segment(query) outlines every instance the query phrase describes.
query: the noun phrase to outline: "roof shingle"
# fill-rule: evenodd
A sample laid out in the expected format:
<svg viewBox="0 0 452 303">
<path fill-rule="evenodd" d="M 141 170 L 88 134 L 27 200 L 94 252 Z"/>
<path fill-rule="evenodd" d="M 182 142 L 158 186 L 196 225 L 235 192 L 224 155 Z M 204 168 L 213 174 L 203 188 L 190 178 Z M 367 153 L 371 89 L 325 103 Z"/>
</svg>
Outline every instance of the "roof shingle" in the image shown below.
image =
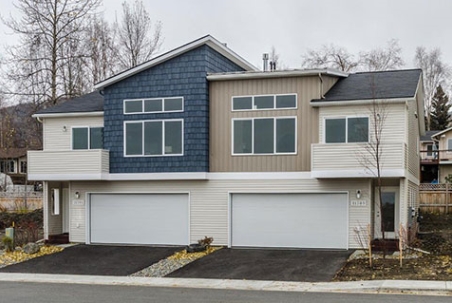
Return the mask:
<svg viewBox="0 0 452 303">
<path fill-rule="evenodd" d="M 35 114 L 45 114 L 68 113 L 95 112 L 102 112 L 103 110 L 104 98 L 99 91 L 95 91 L 72 99 L 58 105 L 41 110 Z"/>
</svg>

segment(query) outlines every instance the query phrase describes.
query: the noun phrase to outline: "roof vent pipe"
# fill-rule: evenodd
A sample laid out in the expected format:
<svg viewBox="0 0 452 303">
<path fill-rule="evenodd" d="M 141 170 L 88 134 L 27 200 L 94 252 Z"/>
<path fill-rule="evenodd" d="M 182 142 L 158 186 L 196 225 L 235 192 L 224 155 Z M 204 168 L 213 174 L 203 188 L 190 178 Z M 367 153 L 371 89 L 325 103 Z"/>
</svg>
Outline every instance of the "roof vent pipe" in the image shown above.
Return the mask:
<svg viewBox="0 0 452 303">
<path fill-rule="evenodd" d="M 263 60 L 263 70 L 264 72 L 268 71 L 268 65 L 269 55 L 268 53 L 264 53 L 262 58 Z"/>
</svg>

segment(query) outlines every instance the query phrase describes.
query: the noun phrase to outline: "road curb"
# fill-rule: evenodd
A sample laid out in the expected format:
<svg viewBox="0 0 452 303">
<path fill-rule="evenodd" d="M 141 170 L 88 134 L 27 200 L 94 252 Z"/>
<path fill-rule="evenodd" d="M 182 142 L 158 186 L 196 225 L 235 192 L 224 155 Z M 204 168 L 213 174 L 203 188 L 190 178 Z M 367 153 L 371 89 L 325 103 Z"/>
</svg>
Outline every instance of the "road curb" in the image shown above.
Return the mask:
<svg viewBox="0 0 452 303">
<path fill-rule="evenodd" d="M 217 279 L 200 279 L 166 278 L 128 277 L 106 276 L 68 275 L 38 274 L 0 273 L 0 281 L 11 282 L 46 283 L 84 284 L 95 285 L 141 286 L 154 287 L 168 287 L 239 290 L 270 291 L 299 292 L 330 292 L 353 293 L 384 293 L 446 295 L 452 295 L 452 282 L 446 281 L 418 281 L 396 280 L 361 281 L 347 282 L 300 282 L 239 280 Z"/>
</svg>

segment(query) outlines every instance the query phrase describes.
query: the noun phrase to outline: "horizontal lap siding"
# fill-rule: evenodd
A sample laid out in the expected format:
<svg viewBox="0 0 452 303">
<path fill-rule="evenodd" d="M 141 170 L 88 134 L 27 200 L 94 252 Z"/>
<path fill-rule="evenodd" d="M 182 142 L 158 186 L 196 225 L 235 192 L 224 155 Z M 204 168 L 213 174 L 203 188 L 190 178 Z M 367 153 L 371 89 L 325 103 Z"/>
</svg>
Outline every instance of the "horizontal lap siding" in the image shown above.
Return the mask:
<svg viewBox="0 0 452 303">
<path fill-rule="evenodd" d="M 75 117 L 53 118 L 43 118 L 43 139 L 44 137 L 43 148 L 45 150 L 71 150 L 71 140 L 72 136 L 71 131 L 71 127 L 78 126 L 103 127 L 103 116 L 97 117 Z M 66 131 L 64 131 L 64 127 L 66 127 Z"/>
<path fill-rule="evenodd" d="M 190 192 L 190 226 L 191 243 L 205 236 L 213 237 L 217 245 L 228 245 L 228 205 L 230 192 L 253 192 L 257 193 L 296 192 L 346 191 L 350 192 L 350 200 L 356 200 L 355 193 L 357 189 L 361 190 L 363 195 L 362 199 L 368 200 L 366 207 L 349 207 L 349 241 L 350 247 L 360 247 L 355 236 L 355 231 L 358 226 L 367 226 L 370 222 L 370 184 L 368 180 L 326 181 L 320 182 L 314 179 L 307 180 L 221 180 L 199 181 L 179 181 L 167 182 L 163 181 L 107 182 L 71 182 L 71 197 L 78 190 L 83 198 L 87 192 L 98 193 L 124 193 L 131 192 L 154 193 Z M 85 206 L 75 206 L 71 205 L 72 220 L 71 225 L 71 241 L 80 242 L 85 242 Z"/>
</svg>

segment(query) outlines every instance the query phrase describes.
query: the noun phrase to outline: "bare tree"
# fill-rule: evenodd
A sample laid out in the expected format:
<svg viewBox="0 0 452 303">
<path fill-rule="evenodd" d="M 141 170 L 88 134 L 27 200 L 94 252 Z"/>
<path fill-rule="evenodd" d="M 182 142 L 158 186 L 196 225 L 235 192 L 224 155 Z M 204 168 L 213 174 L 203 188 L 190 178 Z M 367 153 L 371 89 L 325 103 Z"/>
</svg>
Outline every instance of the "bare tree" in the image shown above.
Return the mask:
<svg viewBox="0 0 452 303">
<path fill-rule="evenodd" d="M 405 65 L 401 55 L 402 50 L 398 43 L 398 40 L 394 39 L 388 41 L 386 48 L 376 48 L 369 51 L 360 53 L 360 70 L 369 71 L 379 71 L 395 69 L 399 68 Z"/>
<path fill-rule="evenodd" d="M 130 68 L 149 60 L 154 53 L 158 50 L 163 42 L 162 33 L 162 26 L 160 20 L 153 24 L 149 15 L 142 1 L 135 0 L 132 6 L 126 1 L 122 2 L 123 14 L 120 24 L 115 26 L 119 29 L 119 39 L 118 43 L 120 64 L 122 69 Z"/>
<path fill-rule="evenodd" d="M 118 56 L 119 58 L 118 50 L 116 45 L 117 33 L 116 27 L 110 25 L 102 18 L 98 18 L 97 16 L 93 16 L 90 20 L 85 33 L 84 46 L 89 57 L 85 59 L 84 64 L 87 69 L 92 83 L 96 83 L 111 76 L 117 72 L 119 68 L 118 63 Z"/>
<path fill-rule="evenodd" d="M 416 66 L 422 69 L 423 73 L 424 89 L 424 106 L 426 114 L 426 129 L 430 131 L 431 121 L 432 103 L 437 87 L 440 86 L 449 88 L 448 82 L 448 78 L 451 74 L 451 68 L 442 61 L 440 48 L 435 48 L 428 52 L 424 47 L 417 47 L 414 60 Z"/>
<path fill-rule="evenodd" d="M 323 45 L 320 50 L 308 50 L 306 54 L 302 55 L 303 60 L 302 67 L 307 68 L 329 68 L 336 69 L 341 71 L 348 72 L 355 70 L 359 63 L 359 60 L 356 59 L 354 55 L 350 53 L 344 48 L 340 47 L 331 44 L 329 45 Z"/>
<path fill-rule="evenodd" d="M 3 21 L 13 32 L 21 37 L 21 41 L 19 45 L 10 48 L 8 61 L 9 65 L 8 78 L 17 85 L 12 89 L 7 91 L 8 94 L 24 97 L 31 97 L 34 102 L 56 104 L 61 99 L 72 93 L 66 91 L 64 70 L 74 58 L 84 56 L 84 54 L 75 53 L 64 51 L 65 46 L 69 43 L 80 43 L 78 34 L 82 29 L 84 19 L 95 11 L 101 0 L 49 0 L 45 1 L 27 0 L 17 0 L 16 7 L 21 14 L 21 19 L 16 19 L 11 16 Z"/>
</svg>

